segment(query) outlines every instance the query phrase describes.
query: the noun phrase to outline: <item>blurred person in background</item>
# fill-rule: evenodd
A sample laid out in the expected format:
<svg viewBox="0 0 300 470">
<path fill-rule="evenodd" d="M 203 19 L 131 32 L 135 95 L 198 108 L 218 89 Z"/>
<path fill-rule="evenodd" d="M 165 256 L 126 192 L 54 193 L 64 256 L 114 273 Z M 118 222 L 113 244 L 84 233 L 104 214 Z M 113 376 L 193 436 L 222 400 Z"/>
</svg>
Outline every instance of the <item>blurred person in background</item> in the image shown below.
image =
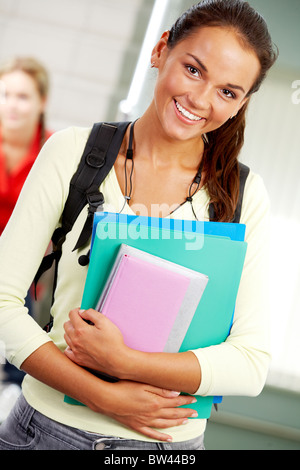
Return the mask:
<svg viewBox="0 0 300 470">
<path fill-rule="evenodd" d="M 2 233 L 10 217 L 26 178 L 41 148 L 50 135 L 45 125 L 45 111 L 49 88 L 49 80 L 48 73 L 42 64 L 32 58 L 15 58 L 5 63 L 0 69 L 0 75 L 2 95 L 0 102 L 0 234 Z"/>
<path fill-rule="evenodd" d="M 45 112 L 49 90 L 49 74 L 43 65 L 35 59 L 30 57 L 17 57 L 6 61 L 0 68 L 1 93 L 0 106 L 0 237 L 12 213 L 26 178 L 39 152 L 46 140 L 50 137 L 51 133 L 46 127 L 45 118 Z M 7 384 L 0 395 L 0 416 L 2 407 L 6 414 L 8 402 L 18 393 L 24 373 L 7 363 L 4 368 L 4 382 Z M 26 297 L 26 305 L 32 315 L 31 293 Z"/>
</svg>

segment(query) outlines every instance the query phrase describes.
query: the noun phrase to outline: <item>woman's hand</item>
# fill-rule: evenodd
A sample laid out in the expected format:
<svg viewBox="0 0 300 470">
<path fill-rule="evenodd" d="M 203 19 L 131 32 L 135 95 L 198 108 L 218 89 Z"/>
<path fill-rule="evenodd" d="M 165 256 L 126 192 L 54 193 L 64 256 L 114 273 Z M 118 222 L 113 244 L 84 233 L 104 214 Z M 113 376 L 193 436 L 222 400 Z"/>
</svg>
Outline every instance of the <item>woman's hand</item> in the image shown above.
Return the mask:
<svg viewBox="0 0 300 470">
<path fill-rule="evenodd" d="M 74 362 L 81 366 L 86 367 L 112 375 L 118 375 L 116 363 L 118 358 L 123 357 L 127 347 L 124 343 L 122 334 L 118 328 L 106 317 L 100 313 L 91 309 L 84 311 L 79 309 L 75 309 L 70 312 L 69 316 L 70 320 L 64 324 L 65 333 L 64 337 L 69 347 L 65 351 L 65 355 Z M 84 321 L 85 320 L 93 324 L 92 325 Z"/>
<path fill-rule="evenodd" d="M 201 370 L 198 359 L 193 352 L 189 351 L 178 353 L 149 353 L 135 350 L 125 346 L 121 331 L 106 317 L 92 309 L 83 312 L 78 309 L 70 311 L 70 321 L 65 324 L 65 338 L 69 347 L 65 350 L 65 355 L 74 362 L 81 366 L 101 372 L 120 379 L 149 384 L 163 389 L 178 390 L 190 394 L 195 394 L 201 384 Z M 83 318 L 93 323 L 93 325 L 86 323 Z"/>
<path fill-rule="evenodd" d="M 171 436 L 160 431 L 160 429 L 164 429 L 185 424 L 189 418 L 198 416 L 193 409 L 185 408 L 178 408 L 182 405 L 189 405 L 195 402 L 195 398 L 190 396 L 180 396 L 179 392 L 175 392 L 143 383 L 125 380 L 121 380 L 114 384 L 109 384 L 110 392 L 101 397 L 101 404 L 97 406 L 97 400 L 89 404 L 90 408 L 97 412 L 101 412 L 128 427 L 150 438 L 165 441 L 171 440 Z M 126 349 L 121 332 L 112 322 L 103 315 L 93 310 L 82 311 L 76 309 L 71 311 L 69 315 L 70 319 L 64 326 L 65 330 L 65 337 L 68 347 L 64 354 L 74 362 L 82 366 L 101 371 L 116 376 L 112 357 L 122 357 L 122 353 Z M 93 325 L 88 324 L 83 319 L 90 321 Z"/>
<path fill-rule="evenodd" d="M 122 380 L 117 383 L 111 385 L 111 393 L 105 397 L 105 408 L 100 411 L 126 426 L 150 438 L 165 441 L 172 441 L 171 436 L 160 431 L 160 430 L 186 424 L 189 417 L 197 417 L 197 413 L 193 410 L 188 408 L 177 408 L 182 405 L 189 405 L 195 402 L 195 398 L 188 396 L 179 396 L 179 392 L 174 392 L 149 385 Z"/>
<path fill-rule="evenodd" d="M 180 396 L 176 393 L 141 383 L 123 381 L 113 384 L 101 380 L 70 361 L 53 343 L 49 342 L 40 347 L 23 362 L 22 369 L 40 381 L 57 390 L 83 403 L 96 413 L 101 413 L 146 436 L 157 440 L 166 441 L 170 439 L 170 435 L 158 430 L 180 425 L 186 422 L 187 418 L 193 416 L 193 410 L 186 408 L 177 408 L 178 406 L 192 403 L 194 397 Z"/>
</svg>

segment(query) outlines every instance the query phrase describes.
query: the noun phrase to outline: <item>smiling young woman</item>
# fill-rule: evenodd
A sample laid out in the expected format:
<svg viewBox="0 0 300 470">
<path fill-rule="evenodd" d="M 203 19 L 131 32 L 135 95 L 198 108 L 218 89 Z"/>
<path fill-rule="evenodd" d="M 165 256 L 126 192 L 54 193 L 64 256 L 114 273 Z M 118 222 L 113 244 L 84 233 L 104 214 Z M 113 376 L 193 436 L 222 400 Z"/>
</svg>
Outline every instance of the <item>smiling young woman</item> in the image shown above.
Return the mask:
<svg viewBox="0 0 300 470">
<path fill-rule="evenodd" d="M 233 28 L 226 27 L 203 27 L 175 45 L 169 46 L 170 32 L 165 32 L 152 52 L 152 64 L 159 69 L 154 98 L 149 108 L 135 126 L 135 167 L 134 192 L 131 201 L 132 205 L 144 203 L 147 215 L 152 214 L 153 194 L 157 195 L 157 200 L 168 204 L 173 207 L 180 204 L 188 196 L 188 189 L 200 165 L 204 165 L 202 173 L 202 186 L 206 182 L 204 175 L 209 172 L 204 144 L 203 136 L 218 129 L 235 116 L 248 100 L 248 94 L 261 69 L 256 53 L 242 45 Z M 238 192 L 234 195 L 226 193 L 232 204 L 231 211 L 227 210 L 221 219 L 217 211 L 218 220 L 232 220 Z M 117 168 L 118 179 L 123 191 L 125 186 L 123 167 L 123 160 Z M 154 192 L 151 188 L 150 181 L 157 181 Z M 170 173 L 168 178 L 163 170 L 167 166 Z M 144 187 L 149 187 L 148 198 Z M 236 184 L 238 191 L 238 178 Z"/>
<path fill-rule="evenodd" d="M 95 310 L 80 311 L 76 306 L 80 305 L 87 269 L 77 264 L 80 253 L 72 250 L 85 222 L 85 210 L 79 217 L 74 228 L 67 236 L 60 262 L 55 300 L 51 312 L 54 319 L 53 329 L 48 335 L 27 316 L 21 300 L 39 265 L 54 229 L 59 222 L 71 181 L 91 130 L 74 128 L 63 131 L 52 137 L 42 151 L 11 220 L 0 241 L 0 282 L 3 287 L 0 296 L 0 330 L 10 361 L 27 372 L 23 387 L 23 394 L 7 421 L 0 429 L 0 449 L 90 449 L 94 448 L 127 449 L 170 449 L 191 450 L 202 449 L 206 420 L 197 418 L 192 408 L 193 397 L 179 394 L 181 392 L 203 396 L 228 395 L 258 395 L 264 385 L 269 363 L 266 293 L 267 240 L 269 201 L 261 178 L 250 171 L 245 188 L 241 219 L 246 226 L 247 255 L 230 334 L 224 343 L 183 353 L 145 353 L 128 348 L 119 329 Z M 169 216 L 173 218 L 207 220 L 210 201 L 214 204 L 216 221 L 231 221 L 235 210 L 239 189 L 238 156 L 243 143 L 246 110 L 251 94 L 257 90 L 277 57 L 267 27 L 261 16 L 242 0 L 204 0 L 183 14 L 169 31 L 164 33 L 153 50 L 151 62 L 157 69 L 157 81 L 152 102 L 141 118 L 126 131 L 116 163 L 101 187 L 106 203 L 104 210 L 133 214 L 138 212 L 156 216 Z M 81 366 L 89 367 L 119 377 L 119 383 L 108 383 L 91 374 Z M 126 154 L 131 130 L 133 134 L 133 166 L 127 165 Z M 64 393 L 86 405 L 74 407 L 64 402 Z M 130 180 L 130 199 L 126 184 Z"/>
<path fill-rule="evenodd" d="M 259 71 L 249 90 L 244 90 L 248 99 L 252 94 L 258 91 L 269 70 L 277 59 L 278 51 L 272 42 L 270 35 L 264 21 L 260 14 L 252 9 L 248 2 L 232 1 L 208 1 L 193 6 L 178 19 L 171 29 L 167 47 L 172 48 L 196 31 L 199 27 L 218 27 L 223 29 L 224 34 L 231 31 L 235 33 L 235 40 L 239 42 L 245 53 L 256 56 L 259 62 Z M 244 142 L 245 117 L 249 100 L 246 100 L 237 113 L 233 112 L 229 119 L 218 128 L 210 132 L 209 137 L 206 141 L 205 155 L 203 161 L 205 172 L 205 181 L 210 198 L 214 206 L 215 219 L 221 221 L 231 221 L 238 200 L 239 182 L 239 170 L 237 159 Z M 234 69 L 230 59 L 230 52 L 228 48 L 229 55 L 225 70 L 240 71 L 240 66 Z M 247 73 L 251 74 L 251 69 L 246 69 Z"/>
</svg>

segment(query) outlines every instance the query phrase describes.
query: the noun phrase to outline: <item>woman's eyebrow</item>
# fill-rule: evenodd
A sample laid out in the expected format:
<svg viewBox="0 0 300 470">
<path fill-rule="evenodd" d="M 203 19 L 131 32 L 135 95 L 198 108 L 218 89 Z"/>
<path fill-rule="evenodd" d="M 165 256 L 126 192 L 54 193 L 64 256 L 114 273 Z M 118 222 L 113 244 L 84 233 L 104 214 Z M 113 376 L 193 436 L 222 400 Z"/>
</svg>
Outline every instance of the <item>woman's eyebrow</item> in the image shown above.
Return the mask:
<svg viewBox="0 0 300 470">
<path fill-rule="evenodd" d="M 187 55 L 191 57 L 197 62 L 200 67 L 201 68 L 206 72 L 208 72 L 207 67 L 195 56 L 193 54 L 187 53 Z"/>
<path fill-rule="evenodd" d="M 226 87 L 239 90 L 243 92 L 245 95 L 246 93 L 243 87 L 242 87 L 238 85 L 231 84 L 227 84 Z"/>
<path fill-rule="evenodd" d="M 198 63 L 199 67 L 207 73 L 208 73 L 208 70 L 206 66 L 200 61 L 201 60 L 192 54 L 188 53 L 186 54 L 191 57 Z M 239 90 L 245 94 L 246 94 L 244 88 L 238 85 L 230 84 L 228 83 L 226 86 L 226 87 Z"/>
</svg>

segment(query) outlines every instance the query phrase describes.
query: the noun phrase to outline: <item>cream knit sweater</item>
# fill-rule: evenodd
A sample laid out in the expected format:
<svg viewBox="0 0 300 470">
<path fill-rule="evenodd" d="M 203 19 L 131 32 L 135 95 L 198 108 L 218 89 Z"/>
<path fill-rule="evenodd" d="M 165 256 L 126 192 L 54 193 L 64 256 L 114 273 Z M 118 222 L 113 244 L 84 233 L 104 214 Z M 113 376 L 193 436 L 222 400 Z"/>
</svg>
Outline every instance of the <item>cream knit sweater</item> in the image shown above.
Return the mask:
<svg viewBox="0 0 300 470">
<path fill-rule="evenodd" d="M 53 341 L 63 351 L 65 347 L 63 325 L 70 310 L 80 306 L 87 269 L 78 265 L 78 253 L 71 253 L 86 217 L 86 210 L 82 211 L 73 229 L 67 237 L 59 267 L 57 288 L 52 313 L 55 319 L 54 327 L 48 336 L 28 314 L 24 304 L 24 298 L 46 250 L 53 232 L 59 221 L 68 193 L 70 179 L 75 172 L 91 129 L 81 128 L 70 128 L 53 135 L 43 148 L 26 182 L 12 217 L 0 239 L 0 339 L 4 342 L 8 360 L 19 367 L 28 356 L 46 342 Z M 222 344 L 193 351 L 199 360 L 202 372 L 202 381 L 197 395 L 240 395 L 255 396 L 260 393 L 265 382 L 269 364 L 268 311 L 268 223 L 269 201 L 261 178 L 251 172 L 247 180 L 242 209 L 241 223 L 246 223 L 247 254 L 236 306 L 233 327 L 227 340 Z M 23 384 L 23 392 L 28 402 L 40 412 L 57 421 L 87 431 L 134 439 L 149 440 L 143 436 L 128 429 L 111 419 L 91 411 L 88 407 L 67 405 L 63 400 L 63 395 L 27 375 Z M 105 210 L 119 212 L 125 202 L 113 169 L 102 185 L 106 203 Z M 189 424 L 167 430 L 175 442 L 191 439 L 203 433 L 206 425 L 206 420 L 192 419 Z M 203 188 L 194 196 L 194 207 L 200 220 L 208 220 L 208 195 Z M 172 217 L 183 219 L 193 219 L 193 215 L 189 204 L 184 204 Z M 132 214 L 131 208 L 127 206 L 124 213 Z"/>
</svg>

